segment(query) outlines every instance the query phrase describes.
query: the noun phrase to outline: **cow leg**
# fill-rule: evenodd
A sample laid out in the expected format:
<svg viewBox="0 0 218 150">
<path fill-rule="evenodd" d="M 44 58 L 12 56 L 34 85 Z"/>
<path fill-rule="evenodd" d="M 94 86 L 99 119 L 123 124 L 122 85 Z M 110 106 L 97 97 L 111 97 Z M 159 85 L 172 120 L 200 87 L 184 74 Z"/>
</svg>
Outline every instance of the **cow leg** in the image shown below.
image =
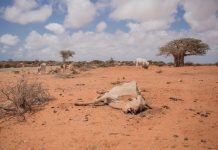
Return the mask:
<svg viewBox="0 0 218 150">
<path fill-rule="evenodd" d="M 139 63 L 137 61 L 136 63 L 136 67 L 138 67 Z"/>
<path fill-rule="evenodd" d="M 75 102 L 74 105 L 77 106 L 103 106 L 108 104 L 105 102 L 105 99 L 98 99 L 92 102 L 86 102 L 88 103 L 84 102 Z"/>
</svg>

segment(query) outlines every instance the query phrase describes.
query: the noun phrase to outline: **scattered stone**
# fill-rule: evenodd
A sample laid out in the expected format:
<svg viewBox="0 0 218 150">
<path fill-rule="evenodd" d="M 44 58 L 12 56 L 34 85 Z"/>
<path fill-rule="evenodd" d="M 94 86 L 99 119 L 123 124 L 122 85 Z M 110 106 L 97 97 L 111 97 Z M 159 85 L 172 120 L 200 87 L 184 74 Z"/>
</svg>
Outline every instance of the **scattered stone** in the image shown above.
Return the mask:
<svg viewBox="0 0 218 150">
<path fill-rule="evenodd" d="M 186 141 L 188 141 L 188 138 L 186 137 L 183 139 Z"/>
<path fill-rule="evenodd" d="M 178 82 L 183 82 L 183 80 L 181 79 L 179 79 Z"/>
<path fill-rule="evenodd" d="M 114 81 L 116 82 L 111 82 L 112 85 L 118 85 L 122 83 L 121 81 Z"/>
<path fill-rule="evenodd" d="M 148 91 L 144 88 L 143 88 L 139 91 L 142 92 L 150 92 Z"/>
<path fill-rule="evenodd" d="M 170 84 L 172 82 L 167 81 L 169 82 L 166 82 L 166 84 Z"/>
<path fill-rule="evenodd" d="M 162 70 L 157 70 L 156 73 L 162 73 Z"/>
<path fill-rule="evenodd" d="M 166 105 L 163 105 L 162 108 L 166 109 L 170 109 L 170 107 Z"/>
<path fill-rule="evenodd" d="M 206 117 L 205 118 L 209 116 L 211 114 L 208 112 L 198 112 L 194 115 L 198 115 L 202 117 Z"/>
<path fill-rule="evenodd" d="M 40 125 L 46 125 L 46 121 L 45 121 Z"/>
<path fill-rule="evenodd" d="M 81 83 L 80 84 L 76 84 L 76 86 L 84 86 L 86 84 Z"/>
<path fill-rule="evenodd" d="M 52 107 L 52 109 L 56 107 L 52 106 L 51 109 Z"/>
<path fill-rule="evenodd" d="M 83 120 L 84 122 L 88 121 L 88 115 L 85 115 L 84 119 Z"/>
<path fill-rule="evenodd" d="M 197 102 L 199 100 L 197 99 L 196 99 L 192 102 Z"/>
<path fill-rule="evenodd" d="M 203 139 L 201 139 L 201 143 L 206 143 L 207 141 Z"/>
<path fill-rule="evenodd" d="M 120 133 L 109 133 L 109 135 L 118 135 Z"/>
<path fill-rule="evenodd" d="M 69 111 L 68 107 L 67 109 L 66 107 L 65 111 Z"/>
<path fill-rule="evenodd" d="M 208 117 L 208 115 L 206 114 L 201 114 L 202 117 Z"/>
<path fill-rule="evenodd" d="M 170 100 L 175 101 L 185 101 L 179 98 L 173 97 L 169 97 Z"/>
<path fill-rule="evenodd" d="M 56 109 L 55 111 L 54 109 L 53 113 L 57 113 Z"/>
<path fill-rule="evenodd" d="M 20 143 L 27 143 L 29 141 L 27 140 L 21 140 Z"/>
<path fill-rule="evenodd" d="M 195 109 L 190 108 L 187 110 L 191 111 L 195 111 Z"/>
<path fill-rule="evenodd" d="M 95 93 L 100 94 L 102 95 L 106 93 L 107 91 L 104 90 L 100 90 Z"/>
<path fill-rule="evenodd" d="M 180 136 L 176 135 L 173 135 L 174 138 L 178 138 Z"/>
</svg>

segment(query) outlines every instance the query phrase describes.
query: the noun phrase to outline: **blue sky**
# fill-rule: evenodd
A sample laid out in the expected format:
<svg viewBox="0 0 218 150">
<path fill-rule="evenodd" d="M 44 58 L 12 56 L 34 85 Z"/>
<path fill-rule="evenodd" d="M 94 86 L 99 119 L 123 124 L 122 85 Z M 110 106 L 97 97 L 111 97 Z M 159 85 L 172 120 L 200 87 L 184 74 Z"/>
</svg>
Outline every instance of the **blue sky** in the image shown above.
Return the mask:
<svg viewBox="0 0 218 150">
<path fill-rule="evenodd" d="M 191 37 L 198 38 L 210 45 L 211 49 L 206 56 L 201 56 L 187 57 L 185 61 L 190 61 L 206 63 L 213 63 L 218 61 L 218 4 L 217 0 L 131 0 L 38 0 L 0 0 L 0 60 L 14 59 L 15 60 L 60 60 L 59 51 L 63 49 L 75 50 L 76 54 L 73 59 L 77 61 L 80 60 L 91 60 L 95 59 L 106 60 L 112 58 L 120 60 L 133 60 L 138 57 L 142 57 L 148 59 L 157 60 L 172 61 L 171 57 L 167 58 L 155 55 L 158 53 L 158 48 L 173 39 L 185 37 Z"/>
</svg>

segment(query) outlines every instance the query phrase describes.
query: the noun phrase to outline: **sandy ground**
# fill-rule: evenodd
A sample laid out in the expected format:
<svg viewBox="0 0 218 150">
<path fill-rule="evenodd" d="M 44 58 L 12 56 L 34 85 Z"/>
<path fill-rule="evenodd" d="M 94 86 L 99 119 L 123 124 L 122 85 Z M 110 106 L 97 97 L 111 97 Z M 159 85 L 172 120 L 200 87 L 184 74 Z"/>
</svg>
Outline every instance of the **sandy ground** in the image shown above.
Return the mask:
<svg viewBox="0 0 218 150">
<path fill-rule="evenodd" d="M 50 149 L 54 150 L 83 149 L 93 150 L 112 149 L 142 150 L 183 149 L 197 150 L 204 149 L 213 149 L 218 150 L 218 67 L 213 66 L 173 68 L 175 67 L 160 67 L 152 66 L 148 70 L 132 67 L 120 67 L 100 68 L 81 73 L 74 78 L 68 79 L 63 79 L 55 77 L 55 75 L 40 75 L 29 74 L 28 76 L 32 78 L 38 78 L 48 87 L 50 92 L 56 99 L 50 102 L 39 110 L 33 113 L 26 113 L 26 121 L 22 122 L 17 121 L 17 118 L 5 118 L 0 120 L 0 150 L 14 149 L 31 150 L 46 150 Z M 138 115 L 127 115 L 118 110 L 115 110 L 107 106 L 92 108 L 94 107 L 77 107 L 72 104 L 79 99 L 88 102 L 98 96 L 97 91 L 104 90 L 108 90 L 113 87 L 112 82 L 121 81 L 130 81 L 136 80 L 141 91 L 147 102 L 154 108 L 149 112 L 145 112 Z M 0 87 L 2 88 L 7 84 L 16 80 L 20 75 L 8 71 L 0 72 Z M 180 99 L 176 101 L 169 99 L 171 97 L 176 97 Z M 161 69 L 163 73 L 155 73 Z"/>
</svg>

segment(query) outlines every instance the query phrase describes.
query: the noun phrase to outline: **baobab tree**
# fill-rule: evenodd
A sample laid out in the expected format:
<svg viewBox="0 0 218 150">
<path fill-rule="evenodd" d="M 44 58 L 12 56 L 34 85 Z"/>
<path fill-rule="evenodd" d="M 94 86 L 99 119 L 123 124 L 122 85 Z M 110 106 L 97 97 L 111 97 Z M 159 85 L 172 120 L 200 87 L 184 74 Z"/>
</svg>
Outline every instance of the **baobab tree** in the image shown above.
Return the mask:
<svg viewBox="0 0 218 150">
<path fill-rule="evenodd" d="M 192 38 L 183 38 L 179 39 L 171 41 L 164 46 L 159 48 L 159 55 L 164 55 L 168 56 L 172 55 L 174 58 L 174 66 L 178 67 L 180 66 L 184 66 L 184 58 L 185 56 L 196 55 L 205 55 L 209 49 L 209 48 L 208 44 L 202 42 L 201 40 Z"/>
<path fill-rule="evenodd" d="M 75 52 L 74 51 L 66 50 L 62 50 L 61 49 L 60 54 L 63 59 L 63 63 L 65 63 L 67 59 L 70 59 L 68 58 L 73 57 L 74 54 L 75 56 Z"/>
</svg>

